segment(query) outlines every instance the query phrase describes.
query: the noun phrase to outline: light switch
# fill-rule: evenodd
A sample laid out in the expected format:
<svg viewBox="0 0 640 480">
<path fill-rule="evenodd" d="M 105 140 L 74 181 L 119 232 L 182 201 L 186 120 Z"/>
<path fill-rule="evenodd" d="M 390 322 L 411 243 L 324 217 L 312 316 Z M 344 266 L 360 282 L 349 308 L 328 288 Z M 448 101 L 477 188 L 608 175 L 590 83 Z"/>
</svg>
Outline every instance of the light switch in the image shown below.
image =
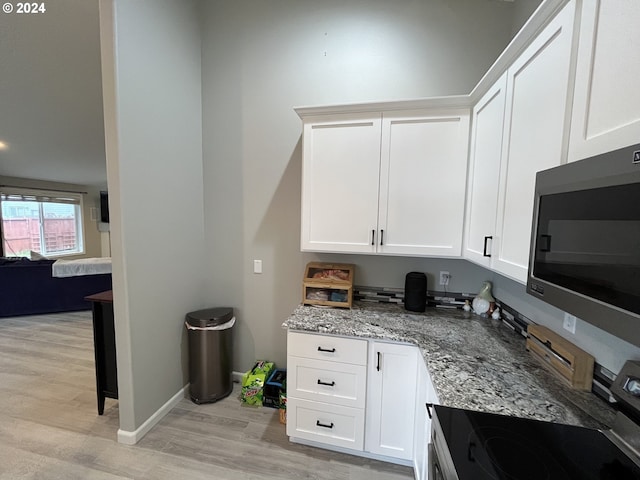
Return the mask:
<svg viewBox="0 0 640 480">
<path fill-rule="evenodd" d="M 253 272 L 256 274 L 261 274 L 262 272 L 262 260 L 255 260 L 253 261 L 254 265 L 253 268 Z"/>
</svg>

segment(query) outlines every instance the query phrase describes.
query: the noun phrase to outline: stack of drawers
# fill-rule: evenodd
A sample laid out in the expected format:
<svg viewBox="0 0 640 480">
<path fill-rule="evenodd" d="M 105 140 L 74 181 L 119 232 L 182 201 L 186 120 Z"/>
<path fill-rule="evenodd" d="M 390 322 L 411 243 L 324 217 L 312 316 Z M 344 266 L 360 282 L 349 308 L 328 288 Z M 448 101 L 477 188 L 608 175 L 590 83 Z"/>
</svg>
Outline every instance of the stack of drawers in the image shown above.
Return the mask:
<svg viewBox="0 0 640 480">
<path fill-rule="evenodd" d="M 364 432 L 367 365 L 367 348 L 368 344 L 366 340 L 292 332 L 288 332 L 287 381 L 287 432 L 288 436 L 361 451 L 364 446 Z"/>
</svg>

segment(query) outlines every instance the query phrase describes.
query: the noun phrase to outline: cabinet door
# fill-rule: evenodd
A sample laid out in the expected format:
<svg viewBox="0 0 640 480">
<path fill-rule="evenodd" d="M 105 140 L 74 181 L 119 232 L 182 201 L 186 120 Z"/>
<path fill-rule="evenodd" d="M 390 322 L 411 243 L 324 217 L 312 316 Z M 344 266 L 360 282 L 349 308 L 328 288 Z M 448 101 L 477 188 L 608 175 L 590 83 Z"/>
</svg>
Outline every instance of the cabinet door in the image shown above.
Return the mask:
<svg viewBox="0 0 640 480">
<path fill-rule="evenodd" d="M 571 67 L 572 37 L 575 8 L 575 3 L 570 1 L 514 63 L 507 73 L 508 77 L 502 162 L 506 164 L 501 168 L 499 197 L 493 250 L 492 265 L 495 270 L 522 283 L 526 283 L 534 195 L 535 173 L 559 165 L 562 161 L 565 144 L 565 132 L 568 132 L 567 109 Z"/>
<path fill-rule="evenodd" d="M 373 342 L 370 349 L 368 388 L 366 414 L 365 451 L 396 458 L 409 460 L 413 459 L 414 427 L 418 351 L 417 347 L 407 345 Z"/>
<path fill-rule="evenodd" d="M 415 417 L 414 446 L 414 469 L 416 480 L 426 480 L 428 467 L 428 447 L 430 432 L 430 420 L 427 415 L 426 404 L 428 401 L 428 387 L 427 380 L 428 374 L 425 363 L 422 359 L 418 359 L 417 382 Z"/>
<path fill-rule="evenodd" d="M 380 156 L 381 115 L 354 115 L 319 116 L 305 119 L 304 130 L 302 191 L 301 250 L 313 251 L 357 252 L 370 253 L 375 251 L 372 239 L 373 232 L 377 232 L 378 189 Z"/>
<path fill-rule="evenodd" d="M 492 87 L 473 108 L 467 198 L 466 223 L 463 254 L 465 258 L 486 267 L 490 266 L 492 241 L 494 233 L 498 200 L 498 183 L 502 150 L 502 145 L 506 91 L 506 73 Z"/>
<path fill-rule="evenodd" d="M 593 0 L 583 3 L 576 73 L 574 102 L 569 151 L 569 161 L 574 161 L 637 143 L 640 136 L 640 89 L 637 82 L 640 77 L 640 2 L 636 0 Z"/>
<path fill-rule="evenodd" d="M 417 480 L 428 480 L 429 456 L 428 447 L 431 440 L 431 418 L 426 406 L 428 403 L 433 404 L 439 404 L 438 397 L 425 363 L 420 357 L 418 360 L 416 407 L 416 424 L 414 440 L 414 469 Z"/>
<path fill-rule="evenodd" d="M 380 189 L 380 200 L 378 252 L 389 254 L 422 255 L 456 257 L 461 255 L 469 121 L 469 110 L 463 109 L 454 111 L 403 112 L 390 115 L 384 114 L 382 122 L 382 143 Z"/>
</svg>

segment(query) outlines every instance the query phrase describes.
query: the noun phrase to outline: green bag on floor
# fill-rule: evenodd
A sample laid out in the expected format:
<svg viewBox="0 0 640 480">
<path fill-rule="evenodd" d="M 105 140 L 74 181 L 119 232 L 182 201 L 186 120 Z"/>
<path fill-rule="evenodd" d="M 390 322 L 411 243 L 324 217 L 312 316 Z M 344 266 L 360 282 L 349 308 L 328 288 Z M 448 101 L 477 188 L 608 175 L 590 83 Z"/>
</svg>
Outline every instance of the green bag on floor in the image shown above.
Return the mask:
<svg viewBox="0 0 640 480">
<path fill-rule="evenodd" d="M 262 360 L 258 360 L 252 369 L 244 374 L 242 379 L 241 400 L 244 403 L 251 405 L 262 406 L 263 396 L 263 388 L 266 381 L 274 368 L 274 363 Z"/>
</svg>

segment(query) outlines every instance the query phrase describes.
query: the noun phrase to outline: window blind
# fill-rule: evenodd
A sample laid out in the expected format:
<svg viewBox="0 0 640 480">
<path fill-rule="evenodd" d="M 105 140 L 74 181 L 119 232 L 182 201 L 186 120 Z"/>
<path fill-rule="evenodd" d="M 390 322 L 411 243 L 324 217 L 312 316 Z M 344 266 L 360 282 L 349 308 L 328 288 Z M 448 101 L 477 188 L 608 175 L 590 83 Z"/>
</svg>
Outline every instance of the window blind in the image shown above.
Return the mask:
<svg viewBox="0 0 640 480">
<path fill-rule="evenodd" d="M 45 203 L 57 203 L 79 205 L 81 204 L 81 194 L 68 192 L 44 191 L 46 190 L 38 191 L 27 189 L 22 189 L 3 187 L 0 190 L 0 201 L 33 201 Z"/>
</svg>

